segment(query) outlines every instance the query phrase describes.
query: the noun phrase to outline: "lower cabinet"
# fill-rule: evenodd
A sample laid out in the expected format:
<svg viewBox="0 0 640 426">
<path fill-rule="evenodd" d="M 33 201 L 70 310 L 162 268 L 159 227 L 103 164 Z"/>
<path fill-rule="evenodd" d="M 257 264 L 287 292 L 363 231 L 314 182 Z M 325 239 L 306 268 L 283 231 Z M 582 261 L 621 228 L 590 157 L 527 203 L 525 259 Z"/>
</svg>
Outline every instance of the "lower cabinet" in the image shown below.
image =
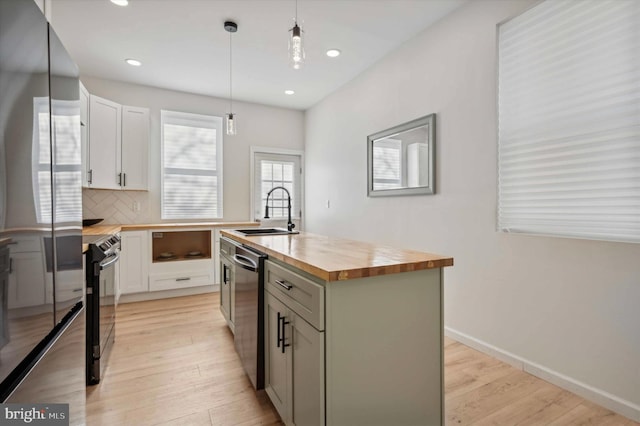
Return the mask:
<svg viewBox="0 0 640 426">
<path fill-rule="evenodd" d="M 176 290 L 194 287 L 213 285 L 215 280 L 214 273 L 214 266 L 210 255 L 211 251 L 211 230 L 169 231 L 121 231 L 120 292 L 124 294 L 129 294 L 168 290 Z M 163 257 L 166 251 L 172 255 Z"/>
<path fill-rule="evenodd" d="M 149 291 L 148 274 L 149 255 L 148 242 L 148 235 L 147 231 L 129 231 L 121 233 L 120 283 L 120 289 L 122 294 L 137 293 Z"/>
<path fill-rule="evenodd" d="M 286 425 L 324 425 L 324 332 L 318 331 L 279 299 L 267 291 L 265 295 L 265 390 Z"/>
<path fill-rule="evenodd" d="M 45 301 L 45 277 L 43 264 L 42 253 L 36 252 L 30 253 L 12 253 L 10 259 L 9 282 L 7 305 L 9 309 L 23 307 L 44 305 Z"/>
<path fill-rule="evenodd" d="M 328 425 L 407 426 L 444 424 L 442 409 L 443 405 L 442 290 L 442 277 L 440 268 L 338 281 L 322 281 L 297 268 L 271 259 L 265 261 L 264 325 L 265 335 L 265 390 L 286 425 Z"/>
</svg>

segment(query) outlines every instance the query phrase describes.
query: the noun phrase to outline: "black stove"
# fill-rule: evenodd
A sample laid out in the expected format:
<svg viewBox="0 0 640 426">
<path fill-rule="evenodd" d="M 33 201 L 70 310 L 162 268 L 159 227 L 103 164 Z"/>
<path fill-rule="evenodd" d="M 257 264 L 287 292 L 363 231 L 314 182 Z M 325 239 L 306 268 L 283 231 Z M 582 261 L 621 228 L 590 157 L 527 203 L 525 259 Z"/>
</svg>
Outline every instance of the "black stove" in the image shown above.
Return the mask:
<svg viewBox="0 0 640 426">
<path fill-rule="evenodd" d="M 119 292 L 116 286 L 116 266 L 119 259 L 120 237 L 116 234 L 112 235 L 83 236 L 83 243 L 88 244 L 88 249 L 86 255 L 86 298 L 87 312 L 86 323 L 87 327 L 86 332 L 87 343 L 86 347 L 87 385 L 97 384 L 103 376 L 109 354 L 115 338 L 116 307 L 118 302 Z"/>
</svg>

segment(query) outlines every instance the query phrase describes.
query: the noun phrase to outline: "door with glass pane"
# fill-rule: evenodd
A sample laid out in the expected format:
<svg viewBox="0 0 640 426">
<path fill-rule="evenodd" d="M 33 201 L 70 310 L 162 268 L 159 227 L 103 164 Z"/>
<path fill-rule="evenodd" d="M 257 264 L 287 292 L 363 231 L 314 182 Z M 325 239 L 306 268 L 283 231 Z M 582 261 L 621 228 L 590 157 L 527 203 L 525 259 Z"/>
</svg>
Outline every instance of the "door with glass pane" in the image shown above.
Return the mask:
<svg viewBox="0 0 640 426">
<path fill-rule="evenodd" d="M 262 152 L 254 152 L 253 215 L 256 220 L 264 219 L 265 213 L 266 198 L 269 191 L 276 187 L 285 187 L 291 196 L 292 209 L 291 213 L 292 219 L 301 219 L 302 213 L 302 178 L 301 155 L 295 154 L 281 154 Z M 269 197 L 269 215 L 271 219 L 287 219 L 287 207 L 288 203 L 286 191 L 276 190 Z"/>
</svg>

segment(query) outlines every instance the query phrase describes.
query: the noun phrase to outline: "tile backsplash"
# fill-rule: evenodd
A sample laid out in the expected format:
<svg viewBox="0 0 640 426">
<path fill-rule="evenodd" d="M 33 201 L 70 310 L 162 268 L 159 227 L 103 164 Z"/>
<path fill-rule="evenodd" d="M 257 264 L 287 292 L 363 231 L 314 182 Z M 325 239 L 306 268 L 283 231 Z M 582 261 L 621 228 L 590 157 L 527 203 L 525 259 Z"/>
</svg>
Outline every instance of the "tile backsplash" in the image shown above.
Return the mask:
<svg viewBox="0 0 640 426">
<path fill-rule="evenodd" d="M 96 218 L 104 218 L 103 224 L 127 224 L 150 223 L 149 193 L 145 191 L 129 191 L 107 190 L 83 189 L 83 218 L 87 219 Z"/>
</svg>

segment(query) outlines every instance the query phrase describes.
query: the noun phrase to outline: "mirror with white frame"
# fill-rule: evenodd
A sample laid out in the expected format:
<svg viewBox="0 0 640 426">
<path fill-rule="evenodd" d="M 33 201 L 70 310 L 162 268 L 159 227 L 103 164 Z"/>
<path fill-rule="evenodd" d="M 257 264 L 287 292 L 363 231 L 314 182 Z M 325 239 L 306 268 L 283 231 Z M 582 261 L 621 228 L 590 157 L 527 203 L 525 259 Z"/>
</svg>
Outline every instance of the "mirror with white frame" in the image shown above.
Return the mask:
<svg viewBox="0 0 640 426">
<path fill-rule="evenodd" d="M 371 135 L 367 139 L 368 163 L 368 196 L 414 195 L 435 193 L 434 171 L 435 161 L 435 114 L 431 114 Z"/>
</svg>

